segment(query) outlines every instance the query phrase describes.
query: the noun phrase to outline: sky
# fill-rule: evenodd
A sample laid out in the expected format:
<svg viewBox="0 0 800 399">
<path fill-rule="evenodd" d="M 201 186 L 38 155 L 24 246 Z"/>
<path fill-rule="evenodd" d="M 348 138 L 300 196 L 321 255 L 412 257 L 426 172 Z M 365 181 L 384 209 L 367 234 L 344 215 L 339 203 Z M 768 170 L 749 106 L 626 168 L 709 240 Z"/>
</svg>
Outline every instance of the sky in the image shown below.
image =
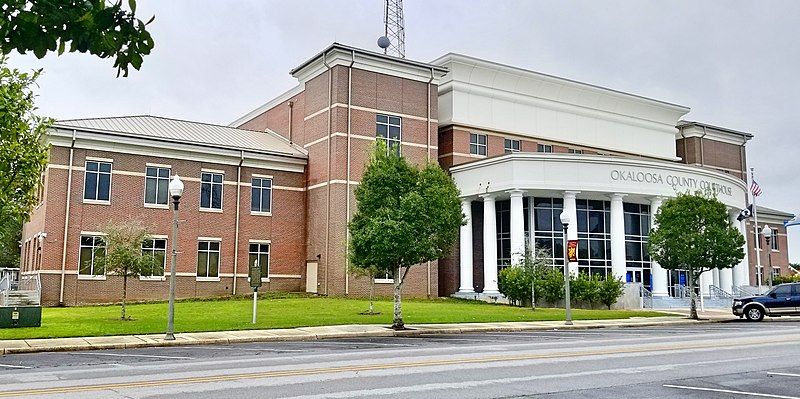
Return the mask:
<svg viewBox="0 0 800 399">
<path fill-rule="evenodd" d="M 747 145 L 747 160 L 764 192 L 757 204 L 800 214 L 800 140 L 796 131 L 800 112 L 800 47 L 797 42 L 800 1 L 773 1 L 468 1 L 405 0 L 406 58 L 427 62 L 451 51 L 688 106 L 692 111 L 683 118 L 754 133 L 755 137 Z M 41 114 L 60 119 L 145 114 L 227 124 L 297 84 L 287 72 L 335 41 L 377 51 L 376 40 L 383 32 L 383 0 L 269 1 L 138 0 L 137 15 L 145 21 L 155 14 L 155 21 L 148 27 L 156 42 L 153 53 L 145 57 L 141 71 L 132 71 L 128 78 L 117 78 L 111 61 L 84 54 L 49 55 L 41 60 L 29 55 L 11 54 L 10 65 L 23 69 L 44 68 L 39 84 L 37 105 Z M 800 263 L 800 226 L 790 227 L 790 261 Z"/>
</svg>

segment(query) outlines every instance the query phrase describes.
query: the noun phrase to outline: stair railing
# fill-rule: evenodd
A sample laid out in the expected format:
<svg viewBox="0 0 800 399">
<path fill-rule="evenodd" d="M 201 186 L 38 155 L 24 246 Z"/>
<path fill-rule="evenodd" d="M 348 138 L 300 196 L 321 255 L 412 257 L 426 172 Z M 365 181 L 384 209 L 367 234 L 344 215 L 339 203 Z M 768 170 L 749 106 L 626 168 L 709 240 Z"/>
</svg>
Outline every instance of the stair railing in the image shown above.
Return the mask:
<svg viewBox="0 0 800 399">
<path fill-rule="evenodd" d="M 711 297 L 723 299 L 732 299 L 733 295 L 730 293 L 717 286 L 713 285 L 709 285 L 709 292 L 711 296 Z"/>
</svg>

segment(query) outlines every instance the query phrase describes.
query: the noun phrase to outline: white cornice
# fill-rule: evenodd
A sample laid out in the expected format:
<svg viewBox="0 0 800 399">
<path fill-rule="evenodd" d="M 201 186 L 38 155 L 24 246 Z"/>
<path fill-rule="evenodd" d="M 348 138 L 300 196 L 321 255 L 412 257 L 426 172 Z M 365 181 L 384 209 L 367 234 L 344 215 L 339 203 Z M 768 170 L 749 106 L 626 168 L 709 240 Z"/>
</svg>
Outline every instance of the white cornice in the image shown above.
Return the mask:
<svg viewBox="0 0 800 399">
<path fill-rule="evenodd" d="M 299 80 L 302 86 L 311 79 L 327 71 L 326 63 L 331 67 L 339 65 L 348 67 L 352 64 L 354 68 L 408 79 L 438 85 L 445 72 L 438 66 L 425 67 L 423 63 L 409 62 L 402 59 L 394 59 L 384 56 L 378 56 L 363 52 L 336 46 L 333 46 L 327 50 L 297 69 L 293 71 L 293 76 Z"/>
<path fill-rule="evenodd" d="M 540 153 L 527 153 L 517 152 L 470 162 L 464 164 L 451 167 L 449 171 L 453 174 L 465 171 L 473 170 L 492 165 L 510 162 L 517 160 L 526 160 L 556 162 L 569 162 L 587 164 L 605 164 L 620 167 L 630 166 L 634 167 L 655 168 L 666 170 L 672 170 L 704 176 L 725 181 L 746 191 L 746 185 L 744 181 L 731 175 L 706 168 L 687 165 L 675 162 L 671 162 L 620 157 L 582 154 Z"/>
<path fill-rule="evenodd" d="M 158 157 L 232 165 L 238 165 L 242 162 L 242 166 L 302 173 L 308 160 L 301 158 L 275 155 L 245 150 L 239 150 L 200 145 L 140 138 L 121 135 L 117 136 L 99 132 L 80 130 L 75 130 L 75 148 L 114 152 L 154 157 Z M 73 136 L 73 131 L 64 129 L 49 129 L 47 136 L 47 142 L 51 145 L 59 147 L 71 147 Z"/>
<path fill-rule="evenodd" d="M 734 134 L 710 128 L 705 129 L 700 125 L 678 125 L 679 132 L 676 136 L 676 139 L 693 137 L 697 137 L 740 146 L 746 144 L 751 137 L 745 136 L 741 134 Z"/>
</svg>

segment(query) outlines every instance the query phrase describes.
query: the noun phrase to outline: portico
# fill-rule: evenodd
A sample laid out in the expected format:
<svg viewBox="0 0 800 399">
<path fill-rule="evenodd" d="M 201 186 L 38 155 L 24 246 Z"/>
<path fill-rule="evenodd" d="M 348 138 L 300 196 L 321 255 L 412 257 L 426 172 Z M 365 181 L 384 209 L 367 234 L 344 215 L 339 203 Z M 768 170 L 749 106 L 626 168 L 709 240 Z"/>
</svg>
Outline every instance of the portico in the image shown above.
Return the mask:
<svg viewBox="0 0 800 399">
<path fill-rule="evenodd" d="M 478 292 L 488 296 L 497 295 L 498 270 L 520 262 L 525 251 L 543 249 L 548 252 L 554 267 L 563 267 L 563 234 L 559 216 L 562 211 L 578 223 L 570 223 L 566 238 L 579 241 L 578 262 L 568 263 L 570 273 L 610 274 L 627 282 L 641 283 L 656 296 L 670 296 L 670 273 L 651 260 L 647 252 L 647 238 L 654 225 L 655 215 L 665 199 L 684 191 L 711 190 L 730 209 L 732 223 L 741 228 L 735 217 L 746 204 L 745 184 L 739 179 L 713 170 L 663 161 L 596 155 L 537 153 L 512 153 L 501 156 L 472 162 L 451 168 L 454 179 L 462 192 L 462 209 L 469 222 L 461 228 L 459 257 L 460 271 L 460 294 L 469 295 Z M 749 285 L 745 261 L 733 268 L 703 275 L 705 286 L 714 285 L 730 293 L 734 286 Z M 475 246 L 483 249 L 476 254 Z"/>
</svg>

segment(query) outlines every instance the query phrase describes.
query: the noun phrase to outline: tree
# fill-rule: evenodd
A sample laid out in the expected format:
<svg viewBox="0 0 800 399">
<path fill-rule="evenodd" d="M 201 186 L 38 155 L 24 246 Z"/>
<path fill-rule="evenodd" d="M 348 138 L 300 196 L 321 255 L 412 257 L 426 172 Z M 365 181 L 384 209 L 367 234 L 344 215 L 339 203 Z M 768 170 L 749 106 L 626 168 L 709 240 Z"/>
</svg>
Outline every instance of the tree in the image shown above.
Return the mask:
<svg viewBox="0 0 800 399">
<path fill-rule="evenodd" d="M 374 266 L 381 273 L 394 272 L 394 314 L 392 328 L 404 329 L 401 302 L 401 291 L 409 270 L 415 265 L 438 259 L 447 255 L 458 238 L 460 226 L 466 223 L 461 210 L 458 190 L 452 180 L 437 164 L 429 163 L 421 169 L 411 166 L 402 156 L 388 153 L 383 141 L 378 141 L 359 185 L 355 191 L 358 209 L 349 225 L 351 235 L 350 262 L 357 267 Z"/>
<path fill-rule="evenodd" d="M 129 65 L 139 70 L 143 61 L 143 55 L 149 55 L 155 44 L 146 27 L 154 20 L 154 16 L 146 23 L 135 17 L 136 0 L 128 0 L 129 11 L 124 9 L 122 0 L 111 3 L 106 0 L 9 0 L 0 9 L 0 49 L 4 55 L 16 50 L 22 55 L 31 50 L 37 58 L 43 58 L 47 52 L 56 52 L 61 56 L 65 51 L 87 53 L 103 58 L 113 57 L 117 75 L 128 76 Z"/>
<path fill-rule="evenodd" d="M 4 231 L 21 228 L 22 222 L 27 220 L 30 209 L 38 202 L 37 189 L 46 166 L 48 149 L 43 143 L 42 137 L 51 120 L 34 115 L 34 94 L 31 89 L 40 72 L 23 73 L 5 66 L 5 58 L 0 55 L 0 216 L 0 229 Z"/>
<path fill-rule="evenodd" d="M 742 247 L 745 243 L 744 238 L 737 228 L 732 226 L 725 205 L 710 193 L 696 192 L 695 194 L 683 193 L 674 198 L 666 200 L 660 208 L 656 216 L 657 227 L 651 232 L 648 241 L 650 257 L 664 268 L 670 270 L 685 270 L 688 274 L 691 296 L 690 318 L 697 319 L 695 287 L 700 274 L 715 269 L 732 268 L 744 258 Z"/>
<path fill-rule="evenodd" d="M 602 303 L 610 310 L 612 305 L 617 302 L 617 299 L 623 294 L 625 283 L 619 278 L 612 275 L 614 274 L 608 274 L 599 284 L 597 295 L 597 299 Z"/>
<path fill-rule="evenodd" d="M 147 254 L 142 251 L 142 244 L 150 238 L 146 230 L 140 222 L 134 221 L 130 221 L 117 224 L 109 221 L 102 229 L 107 254 L 99 259 L 99 267 L 104 267 L 107 273 L 115 274 L 121 276 L 123 280 L 121 308 L 121 319 L 126 320 L 126 314 L 127 282 L 128 278 L 137 278 L 142 275 L 151 275 L 153 270 L 157 270 L 163 268 L 163 259 L 157 258 L 151 254 Z"/>
<path fill-rule="evenodd" d="M 1 222 L 0 223 L 0 268 L 17 268 L 20 264 L 20 254 L 21 252 L 20 245 L 22 229 L 21 223 L 18 223 L 18 219 L 13 218 L 9 218 Z"/>
<path fill-rule="evenodd" d="M 365 277 L 369 279 L 370 285 L 369 304 L 369 308 L 367 312 L 361 313 L 371 315 L 379 314 L 374 311 L 374 295 L 375 279 L 379 272 L 378 268 L 374 266 L 358 266 L 354 265 L 350 270 L 356 275 Z"/>
</svg>

